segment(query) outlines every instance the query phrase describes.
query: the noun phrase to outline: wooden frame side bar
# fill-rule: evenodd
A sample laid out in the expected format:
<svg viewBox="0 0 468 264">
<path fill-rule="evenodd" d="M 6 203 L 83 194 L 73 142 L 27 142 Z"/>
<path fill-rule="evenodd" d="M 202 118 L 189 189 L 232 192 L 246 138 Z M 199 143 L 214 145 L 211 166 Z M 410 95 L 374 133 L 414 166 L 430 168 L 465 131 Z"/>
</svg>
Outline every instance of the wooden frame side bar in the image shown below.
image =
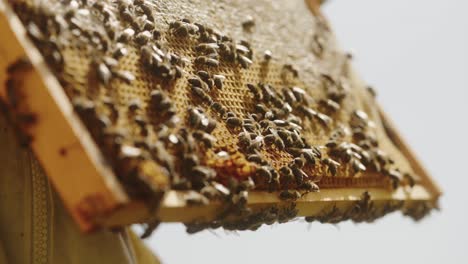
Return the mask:
<svg viewBox="0 0 468 264">
<path fill-rule="evenodd" d="M 437 200 L 443 193 L 438 185 L 429 174 L 408 144 L 404 141 L 403 137 L 399 134 L 397 129 L 393 122 L 384 111 L 380 108 L 379 110 L 383 125 L 389 137 L 396 146 L 409 161 L 414 171 L 421 177 L 422 183 L 432 194 L 433 200 Z"/>
<path fill-rule="evenodd" d="M 49 69 L 39 52 L 27 37 L 25 29 L 15 14 L 4 1 L 0 0 L 0 34 L 2 41 L 0 48 L 0 96 L 8 106 L 8 92 L 6 86 L 6 82 L 8 78 L 7 67 L 21 58 L 28 58 L 33 66 L 30 70 L 21 73 L 21 79 L 17 88 L 15 85 L 15 93 L 21 94 L 21 110 L 27 109 L 28 114 L 34 115 L 36 122 L 28 128 L 27 133 L 32 136 L 31 146 L 36 155 L 51 181 L 65 202 L 66 206 L 83 231 L 88 231 L 94 228 L 93 218 L 97 215 L 109 212 L 127 202 L 128 198 L 109 167 L 105 165 L 104 160 L 97 147 L 77 115 L 59 83 Z"/>
</svg>

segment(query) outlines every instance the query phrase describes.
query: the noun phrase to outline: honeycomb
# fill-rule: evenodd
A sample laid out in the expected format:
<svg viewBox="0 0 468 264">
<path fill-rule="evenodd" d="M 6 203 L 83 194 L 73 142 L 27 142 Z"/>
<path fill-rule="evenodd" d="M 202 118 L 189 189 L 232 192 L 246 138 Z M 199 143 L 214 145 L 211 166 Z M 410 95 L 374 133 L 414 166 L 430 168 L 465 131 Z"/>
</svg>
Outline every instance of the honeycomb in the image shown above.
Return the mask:
<svg viewBox="0 0 468 264">
<path fill-rule="evenodd" d="M 198 191 L 203 195 L 187 199 L 191 203 L 201 203 L 225 195 L 234 203 L 242 203 L 246 190 L 279 191 L 281 199 L 294 200 L 304 193 L 324 188 L 361 187 L 395 188 L 399 186 L 412 186 L 418 179 L 408 162 L 388 137 L 380 119 L 373 92 L 353 77 L 350 55 L 339 50 L 326 19 L 310 14 L 302 0 L 258 1 L 239 0 L 231 1 L 176 0 L 172 1 L 141 0 L 67 1 L 45 1 L 11 0 L 10 4 L 23 22 L 30 37 L 43 55 L 99 147 L 130 195 L 135 198 L 148 200 L 170 189 Z M 260 111 L 258 104 L 262 104 L 267 112 Z M 243 142 L 243 134 L 250 138 Z"/>
</svg>

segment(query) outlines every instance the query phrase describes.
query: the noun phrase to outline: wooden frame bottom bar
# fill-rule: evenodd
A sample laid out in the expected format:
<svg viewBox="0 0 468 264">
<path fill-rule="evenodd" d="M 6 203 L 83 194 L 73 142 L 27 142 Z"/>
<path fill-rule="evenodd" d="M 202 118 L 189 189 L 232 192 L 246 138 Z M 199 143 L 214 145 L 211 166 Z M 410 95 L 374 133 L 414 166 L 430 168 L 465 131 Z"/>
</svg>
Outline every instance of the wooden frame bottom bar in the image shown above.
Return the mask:
<svg viewBox="0 0 468 264">
<path fill-rule="evenodd" d="M 362 199 L 362 194 L 367 191 L 370 195 L 371 201 L 377 204 L 384 202 L 404 202 L 408 204 L 419 201 L 431 201 L 435 198 L 422 186 L 415 186 L 412 188 L 400 188 L 394 191 L 390 190 L 375 188 L 356 188 L 324 189 L 316 193 L 309 193 L 294 202 L 298 211 L 298 216 L 314 216 L 319 215 L 322 211 L 335 206 L 345 209 L 351 206 L 356 202 Z M 135 201 L 126 206 L 119 209 L 104 217 L 97 219 L 97 223 L 104 227 L 113 227 L 140 222 L 145 222 L 157 215 L 158 220 L 165 222 L 182 222 L 186 223 L 196 221 L 212 221 L 221 210 L 223 204 L 214 202 L 204 206 L 187 206 L 184 197 L 188 192 L 174 191 L 170 191 L 165 196 L 162 206 L 157 214 L 151 214 L 142 202 Z M 270 206 L 288 206 L 292 201 L 284 201 L 279 199 L 278 193 L 258 192 L 254 192 L 249 193 L 248 203 L 248 207 L 254 210 L 264 208 Z"/>
</svg>

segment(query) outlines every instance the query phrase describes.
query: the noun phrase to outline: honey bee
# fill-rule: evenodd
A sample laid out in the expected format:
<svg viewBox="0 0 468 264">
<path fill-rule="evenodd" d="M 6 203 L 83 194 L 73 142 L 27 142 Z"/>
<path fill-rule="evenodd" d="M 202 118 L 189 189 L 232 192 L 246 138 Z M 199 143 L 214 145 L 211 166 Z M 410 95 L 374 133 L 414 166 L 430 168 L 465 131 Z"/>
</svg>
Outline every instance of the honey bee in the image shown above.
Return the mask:
<svg viewBox="0 0 468 264">
<path fill-rule="evenodd" d="M 220 198 L 220 193 L 215 187 L 211 186 L 204 186 L 200 191 L 201 194 L 211 200 L 218 198 Z"/>
<path fill-rule="evenodd" d="M 323 108 L 330 112 L 334 113 L 340 110 L 340 105 L 336 102 L 332 100 L 328 99 L 329 100 L 320 100 L 319 103 Z"/>
<path fill-rule="evenodd" d="M 253 63 L 251 59 L 247 58 L 246 56 L 240 55 L 237 57 L 239 64 L 240 64 L 242 68 L 246 69 L 250 67 Z"/>
<path fill-rule="evenodd" d="M 208 227 L 209 227 L 209 225 L 202 223 L 198 223 L 194 222 L 196 223 L 185 224 L 186 226 L 186 232 L 189 234 L 194 234 L 199 232 L 202 231 Z"/>
<path fill-rule="evenodd" d="M 135 34 L 135 30 L 131 28 L 127 28 L 119 35 L 118 40 L 119 42 L 124 43 L 128 43 Z"/>
<path fill-rule="evenodd" d="M 142 103 L 140 99 L 136 98 L 134 99 L 133 99 L 128 103 L 128 107 L 130 111 L 134 112 L 140 109 L 142 109 Z"/>
<path fill-rule="evenodd" d="M 238 207 L 246 206 L 245 205 L 248 200 L 248 192 L 244 190 L 245 191 L 240 191 L 239 193 L 234 195 L 232 198 L 232 203 Z"/>
<path fill-rule="evenodd" d="M 251 162 L 257 163 L 258 164 L 262 164 L 264 162 L 261 156 L 257 154 L 251 154 L 247 156 L 247 160 Z"/>
<path fill-rule="evenodd" d="M 204 119 L 203 110 L 196 108 L 190 108 L 188 111 L 188 117 L 189 123 L 192 127 L 197 128 L 201 127 L 202 119 Z"/>
<path fill-rule="evenodd" d="M 284 223 L 289 221 L 297 216 L 298 212 L 299 212 L 294 203 L 291 203 L 290 205 L 281 209 L 278 214 L 278 220 L 277 218 L 278 223 Z"/>
<path fill-rule="evenodd" d="M 149 19 L 148 19 L 143 22 L 143 26 L 142 27 L 144 31 L 152 32 L 150 33 L 153 37 L 153 39 L 158 40 L 159 38 L 160 37 L 156 38 L 155 38 L 154 34 L 155 26 L 153 22 Z"/>
<path fill-rule="evenodd" d="M 147 17 L 147 19 L 153 22 L 154 22 L 154 18 L 153 16 L 152 9 L 149 4 L 148 4 L 144 2 L 139 5 L 139 6 L 143 12 Z"/>
<path fill-rule="evenodd" d="M 210 96 L 201 88 L 196 86 L 192 86 L 192 92 L 197 96 L 203 101 L 211 105 L 213 104 L 213 100 L 212 100 L 211 96 Z"/>
<path fill-rule="evenodd" d="M 270 85 L 261 83 L 257 85 L 260 87 L 260 88 L 263 94 L 263 101 L 265 102 L 269 102 L 271 99 L 276 97 L 276 93 L 274 92 L 273 91 Z"/>
<path fill-rule="evenodd" d="M 284 166 L 279 169 L 279 173 L 281 177 L 281 180 L 284 180 L 285 184 L 288 184 L 294 182 L 295 178 L 293 173 L 291 169 L 287 166 Z"/>
<path fill-rule="evenodd" d="M 255 136 L 255 138 L 249 143 L 251 144 L 247 146 L 247 151 L 252 152 L 254 152 L 259 151 L 263 144 L 263 137 L 261 136 Z"/>
<path fill-rule="evenodd" d="M 353 159 L 352 164 L 353 169 L 356 173 L 358 172 L 362 172 L 366 170 L 366 168 L 359 160 L 355 159 Z"/>
<path fill-rule="evenodd" d="M 203 24 L 196 22 L 193 24 L 198 27 L 198 32 L 201 34 L 205 32 L 206 30 L 205 26 Z"/>
<path fill-rule="evenodd" d="M 225 76 L 221 75 L 213 75 L 213 78 L 215 86 L 219 89 L 222 89 L 223 87 L 223 83 L 226 78 Z"/>
<path fill-rule="evenodd" d="M 206 71 L 200 70 L 202 71 L 198 71 L 197 74 L 203 81 L 206 81 L 210 79 L 211 78 L 210 74 Z"/>
<path fill-rule="evenodd" d="M 102 83 L 103 84 L 107 86 L 109 83 L 112 77 L 112 73 L 108 67 L 105 63 L 99 63 L 97 66 L 97 74 L 98 78 Z"/>
<path fill-rule="evenodd" d="M 243 123 L 242 119 L 241 119 L 237 117 L 228 117 L 226 120 L 227 125 L 231 127 L 232 128 L 237 128 L 242 126 L 243 124 Z"/>
<path fill-rule="evenodd" d="M 303 157 L 308 165 L 315 165 L 316 161 L 316 158 L 320 158 L 321 156 L 321 154 L 317 154 L 314 150 L 313 148 L 297 149 L 299 148 L 288 148 L 287 151 L 295 157 Z"/>
<path fill-rule="evenodd" d="M 255 183 L 250 176 L 249 178 L 248 176 L 248 179 L 241 182 L 238 187 L 241 190 L 251 190 L 255 188 Z"/>
<path fill-rule="evenodd" d="M 216 138 L 213 136 L 205 132 L 201 131 L 198 130 L 193 133 L 194 138 L 201 141 L 205 146 L 207 148 L 212 148 L 216 141 Z"/>
<path fill-rule="evenodd" d="M 307 118 L 311 120 L 315 118 L 318 114 L 318 112 L 308 107 L 301 105 L 298 108 Z"/>
<path fill-rule="evenodd" d="M 273 137 L 273 142 L 278 149 L 281 150 L 285 149 L 285 144 L 281 136 L 280 137 L 281 132 L 274 129 L 269 129 L 270 132 Z"/>
<path fill-rule="evenodd" d="M 184 154 L 182 160 L 182 164 L 185 166 L 183 167 L 190 170 L 190 171 L 196 166 L 200 163 L 198 156 L 192 153 L 186 153 L 188 154 Z M 190 150 L 190 149 L 191 148 L 187 149 Z"/>
<path fill-rule="evenodd" d="M 152 39 L 153 35 L 153 34 L 146 30 L 139 33 L 135 36 L 135 41 L 138 45 L 142 46 L 146 44 Z"/>
<path fill-rule="evenodd" d="M 256 112 L 261 114 L 263 115 L 267 115 L 265 114 L 270 111 L 269 110 L 264 104 L 256 104 L 254 107 Z"/>
<path fill-rule="evenodd" d="M 252 138 L 249 132 L 248 131 L 244 131 L 238 134 L 238 144 L 242 147 L 246 147 L 250 145 L 251 145 L 252 139 Z"/>
<path fill-rule="evenodd" d="M 152 221 L 145 224 L 146 226 L 144 233 L 140 236 L 142 238 L 140 239 L 145 239 L 151 236 L 151 235 L 154 231 L 159 226 L 161 222 L 158 220 L 154 220 L 156 221 Z"/>
<path fill-rule="evenodd" d="M 117 77 L 125 82 L 125 83 L 130 84 L 135 80 L 135 77 L 131 72 L 127 71 L 115 71 L 114 73 L 116 77 Z"/>
<path fill-rule="evenodd" d="M 415 179 L 411 174 L 407 173 L 405 173 L 403 177 L 404 177 L 404 180 L 405 178 L 407 182 L 410 187 L 414 187 L 415 183 L 416 185 L 416 181 Z"/>
<path fill-rule="evenodd" d="M 143 154 L 142 150 L 136 147 L 129 145 L 122 145 L 120 149 L 120 151 L 119 155 L 121 159 L 130 158 L 141 158 Z"/>
<path fill-rule="evenodd" d="M 328 127 L 333 121 L 330 117 L 322 113 L 319 113 L 315 116 L 317 119 L 323 126 Z"/>
<path fill-rule="evenodd" d="M 212 58 L 205 56 L 199 56 L 195 59 L 195 63 L 212 67 L 218 67 L 219 65 L 219 61 L 213 58 Z"/>
<path fill-rule="evenodd" d="M 367 86 L 367 90 L 371 96 L 375 98 L 377 97 L 377 93 L 375 89 L 371 86 Z"/>
<path fill-rule="evenodd" d="M 173 34 L 176 36 L 181 37 L 188 37 L 189 35 L 190 29 L 188 25 L 186 24 L 181 24 L 179 27 L 173 30 Z"/>
<path fill-rule="evenodd" d="M 279 197 L 282 200 L 296 200 L 300 198 L 301 196 L 301 195 L 298 191 L 294 190 L 284 190 L 280 192 Z"/>
<path fill-rule="evenodd" d="M 264 59 L 267 63 L 268 62 L 272 59 L 272 52 L 269 50 L 265 50 L 264 55 Z"/>
<path fill-rule="evenodd" d="M 247 15 L 242 23 L 242 26 L 244 30 L 250 31 L 255 25 L 255 21 L 253 17 L 249 15 L 248 17 Z"/>
<path fill-rule="evenodd" d="M 306 160 L 303 154 L 302 153 L 299 157 L 295 157 L 293 161 L 296 167 L 301 169 L 302 168 L 303 168 L 306 162 Z"/>
<path fill-rule="evenodd" d="M 257 175 L 266 182 L 269 183 L 271 182 L 273 177 L 271 172 L 272 170 L 273 169 L 268 166 L 262 166 L 258 168 L 257 167 L 256 174 Z"/>
<path fill-rule="evenodd" d="M 216 55 L 218 48 L 219 50 L 219 45 L 216 43 L 200 43 L 202 44 L 198 44 L 195 48 L 196 51 L 201 52 L 205 52 L 206 54 L 215 53 Z"/>
<path fill-rule="evenodd" d="M 197 77 L 192 77 L 187 80 L 190 84 L 194 86 L 201 87 L 203 86 L 202 83 L 201 79 Z"/>
<path fill-rule="evenodd" d="M 305 179 L 308 177 L 306 173 L 302 170 L 294 165 L 294 162 L 290 167 L 295 178 L 295 183 L 296 181 L 297 186 L 299 186 L 303 185 Z"/>
<path fill-rule="evenodd" d="M 395 170 L 391 170 L 387 173 L 391 180 L 393 189 L 399 188 L 398 187 L 399 185 L 401 180 L 403 179 L 403 176 L 399 171 Z"/>
<path fill-rule="evenodd" d="M 299 72 L 298 71 L 293 65 L 289 64 L 285 64 L 283 67 L 283 73 L 288 72 L 292 74 L 293 76 L 293 77 L 297 78 L 299 76 Z"/>
<path fill-rule="evenodd" d="M 220 115 L 223 116 L 227 113 L 227 111 L 226 107 L 225 107 L 219 103 L 217 102 L 213 102 L 210 106 L 211 110 L 212 109 Z"/>
<path fill-rule="evenodd" d="M 118 60 L 119 59 L 128 54 L 128 49 L 124 47 L 120 42 L 116 49 L 114 51 L 112 55 L 114 59 Z"/>
<path fill-rule="evenodd" d="M 319 186 L 315 183 L 312 181 L 304 181 L 302 185 L 299 187 L 302 188 L 309 192 L 318 192 L 319 190 Z"/>
<path fill-rule="evenodd" d="M 153 29 L 152 34 L 154 40 L 159 40 L 161 37 L 161 32 L 158 30 L 154 30 Z"/>
<path fill-rule="evenodd" d="M 338 168 L 341 165 L 338 162 L 330 158 L 326 158 L 321 161 L 326 165 L 327 165 L 329 172 L 333 175 L 331 176 L 336 176 Z"/>
</svg>

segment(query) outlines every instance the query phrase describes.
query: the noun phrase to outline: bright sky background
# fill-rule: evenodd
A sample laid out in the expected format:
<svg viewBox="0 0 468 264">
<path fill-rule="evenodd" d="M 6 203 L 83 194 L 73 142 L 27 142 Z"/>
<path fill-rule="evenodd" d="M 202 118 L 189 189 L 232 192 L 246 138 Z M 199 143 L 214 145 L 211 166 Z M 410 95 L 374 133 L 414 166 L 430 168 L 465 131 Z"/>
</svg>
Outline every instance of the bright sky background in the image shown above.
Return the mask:
<svg viewBox="0 0 468 264">
<path fill-rule="evenodd" d="M 357 263 L 361 264 L 430 263 L 468 263 L 468 175 L 464 167 L 468 154 L 468 1 L 458 0 L 385 0 L 336 0 L 327 2 L 323 10 L 331 22 L 343 48 L 353 53 L 355 57 L 354 65 L 366 81 L 375 87 L 379 93 L 378 99 L 445 192 L 441 202 L 442 211 L 417 224 L 397 214 L 389 216 L 373 224 L 361 224 L 343 223 L 338 226 L 313 224 L 308 231 L 308 224 L 299 221 L 279 226 L 262 228 L 257 232 L 242 232 L 237 235 L 218 232 L 218 237 L 207 231 L 196 235 L 187 235 L 182 224 L 165 224 L 160 227 L 148 242 L 165 263 Z"/>
</svg>

